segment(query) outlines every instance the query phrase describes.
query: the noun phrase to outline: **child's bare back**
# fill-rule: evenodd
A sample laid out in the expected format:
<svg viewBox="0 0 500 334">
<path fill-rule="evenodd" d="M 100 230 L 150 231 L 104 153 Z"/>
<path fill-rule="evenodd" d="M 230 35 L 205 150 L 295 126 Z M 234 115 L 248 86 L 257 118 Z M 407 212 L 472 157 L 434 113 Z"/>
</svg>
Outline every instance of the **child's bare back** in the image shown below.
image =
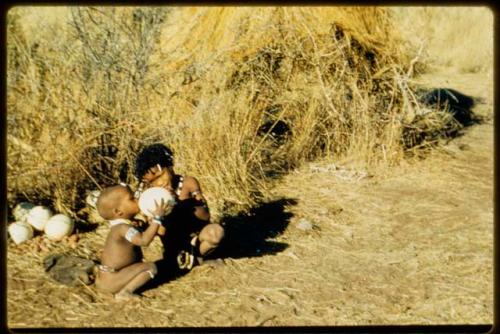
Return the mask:
<svg viewBox="0 0 500 334">
<path fill-rule="evenodd" d="M 129 225 L 125 223 L 112 226 L 106 240 L 102 254 L 101 262 L 113 268 L 122 268 L 136 262 L 142 261 L 142 251 L 140 247 L 133 244 L 124 238 L 124 236 L 127 232 Z"/>
<path fill-rule="evenodd" d="M 102 217 L 110 220 L 110 231 L 107 237 L 101 256 L 101 263 L 98 267 L 98 274 L 96 280 L 96 287 L 100 290 L 113 293 L 117 299 L 139 297 L 133 292 L 153 278 L 157 272 L 156 264 L 149 262 L 142 262 L 143 255 L 140 246 L 148 246 L 156 235 L 161 224 L 159 217 L 164 213 L 166 208 L 165 203 L 160 203 L 152 213 L 158 218 L 150 219 L 149 225 L 145 231 L 141 232 L 132 225 L 130 220 L 140 211 L 136 199 L 128 187 L 120 185 L 104 189 L 97 202 L 97 208 Z"/>
</svg>

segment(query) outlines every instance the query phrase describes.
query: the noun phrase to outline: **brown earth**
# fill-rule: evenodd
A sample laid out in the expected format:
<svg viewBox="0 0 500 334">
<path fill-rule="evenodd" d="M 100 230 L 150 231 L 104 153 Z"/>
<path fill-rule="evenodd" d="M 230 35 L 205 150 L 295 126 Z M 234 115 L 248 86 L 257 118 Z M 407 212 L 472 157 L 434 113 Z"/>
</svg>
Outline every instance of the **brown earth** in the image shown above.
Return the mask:
<svg viewBox="0 0 500 334">
<path fill-rule="evenodd" d="M 493 102 L 492 80 L 479 74 L 441 74 L 421 78 L 422 82 L 438 87 L 454 88 L 466 94 L 483 98 L 485 102 L 475 107 L 475 112 L 486 117 L 485 123 L 466 128 L 463 135 L 432 151 L 426 158 L 374 175 L 329 161 L 317 161 L 291 173 L 276 186 L 273 200 L 253 210 L 252 215 L 227 218 L 228 242 L 221 252 L 225 265 L 196 267 L 190 273 L 143 292 L 146 298 L 138 302 L 121 304 L 96 291 L 93 286 L 71 288 L 49 281 L 43 272 L 41 261 L 50 251 L 72 250 L 68 244 L 43 243 L 41 236 L 19 247 L 9 241 L 7 263 L 8 300 L 8 327 L 96 327 L 317 326 L 384 324 L 492 324 L 493 304 Z M 107 229 L 102 226 L 93 231 L 82 233 L 75 254 L 95 259 Z M 151 260 L 158 259 L 159 243 L 155 242 L 144 254 Z M 307 222 L 313 225 L 307 230 Z"/>
</svg>

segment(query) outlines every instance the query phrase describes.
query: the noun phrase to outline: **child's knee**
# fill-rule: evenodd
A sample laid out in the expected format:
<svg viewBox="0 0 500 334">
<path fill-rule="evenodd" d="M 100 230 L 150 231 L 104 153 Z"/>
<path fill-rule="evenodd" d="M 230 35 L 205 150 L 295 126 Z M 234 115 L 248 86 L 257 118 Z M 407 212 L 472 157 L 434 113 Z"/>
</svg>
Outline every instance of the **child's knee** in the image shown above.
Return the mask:
<svg viewBox="0 0 500 334">
<path fill-rule="evenodd" d="M 224 237 L 224 230 L 222 226 L 218 224 L 212 224 L 210 227 L 208 235 L 209 235 L 209 242 L 213 244 L 219 244 Z"/>
<path fill-rule="evenodd" d="M 154 278 L 157 274 L 158 273 L 157 266 L 153 263 L 148 263 L 148 267 L 146 271 L 149 274 L 151 278 Z"/>
</svg>

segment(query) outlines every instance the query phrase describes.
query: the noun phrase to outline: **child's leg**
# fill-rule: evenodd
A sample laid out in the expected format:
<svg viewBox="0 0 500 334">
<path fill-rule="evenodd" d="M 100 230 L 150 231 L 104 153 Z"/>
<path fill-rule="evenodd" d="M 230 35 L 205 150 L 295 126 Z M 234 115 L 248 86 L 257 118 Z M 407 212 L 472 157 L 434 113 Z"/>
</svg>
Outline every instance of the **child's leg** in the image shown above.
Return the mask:
<svg viewBox="0 0 500 334">
<path fill-rule="evenodd" d="M 200 231 L 199 238 L 200 243 L 199 248 L 199 252 L 201 256 L 205 256 L 214 250 L 220 243 L 224 236 L 224 230 L 222 226 L 218 224 L 208 224 Z"/>
<path fill-rule="evenodd" d="M 156 273 L 156 267 L 154 263 L 140 262 L 128 266 L 114 273 L 100 273 L 99 282 L 96 281 L 96 287 L 102 290 L 113 293 L 119 293 L 123 291 L 132 293 L 139 287 L 151 279 Z M 152 275 L 149 274 L 150 271 Z"/>
<path fill-rule="evenodd" d="M 116 295 L 116 299 L 124 299 L 132 297 L 138 297 L 138 295 L 134 294 L 135 290 L 142 286 L 150 280 L 154 278 L 157 273 L 157 266 L 153 263 L 144 263 L 142 264 L 147 265 L 146 269 L 138 274 L 119 291 Z"/>
</svg>

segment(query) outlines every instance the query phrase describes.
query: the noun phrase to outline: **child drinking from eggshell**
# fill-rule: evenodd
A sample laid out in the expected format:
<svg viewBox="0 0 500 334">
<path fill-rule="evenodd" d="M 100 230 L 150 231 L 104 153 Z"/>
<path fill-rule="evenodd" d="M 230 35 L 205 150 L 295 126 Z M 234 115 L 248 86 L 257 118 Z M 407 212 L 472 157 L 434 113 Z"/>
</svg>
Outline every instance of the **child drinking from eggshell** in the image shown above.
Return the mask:
<svg viewBox="0 0 500 334">
<path fill-rule="evenodd" d="M 176 265 L 182 269 L 191 269 L 196 262 L 202 264 L 203 258 L 217 248 L 224 236 L 224 229 L 220 224 L 210 223 L 210 215 L 206 200 L 202 193 L 201 187 L 197 179 L 191 176 L 183 176 L 175 173 L 173 167 L 173 155 L 171 150 L 163 144 L 157 143 L 144 147 L 137 156 L 135 166 L 135 175 L 141 183 L 137 195 L 138 197 L 142 189 L 150 187 L 162 187 L 174 194 L 177 203 L 170 214 L 164 218 L 163 225 L 159 231 L 164 250 L 164 258 L 169 265 Z"/>
<path fill-rule="evenodd" d="M 98 272 L 96 279 L 96 287 L 100 290 L 115 294 L 115 299 L 124 299 L 141 297 L 133 292 L 155 277 L 157 271 L 156 264 L 149 262 L 142 262 L 143 258 L 141 246 L 148 246 L 156 235 L 161 224 L 162 217 L 169 212 L 169 204 L 161 201 L 155 205 L 155 209 L 151 211 L 148 219 L 149 225 L 142 233 L 131 224 L 131 220 L 140 211 L 137 198 L 127 185 L 117 185 L 105 189 L 100 193 L 96 205 L 99 214 L 110 222 L 110 231 L 105 242 L 104 248 L 101 254 L 101 264 L 97 266 Z"/>
</svg>

